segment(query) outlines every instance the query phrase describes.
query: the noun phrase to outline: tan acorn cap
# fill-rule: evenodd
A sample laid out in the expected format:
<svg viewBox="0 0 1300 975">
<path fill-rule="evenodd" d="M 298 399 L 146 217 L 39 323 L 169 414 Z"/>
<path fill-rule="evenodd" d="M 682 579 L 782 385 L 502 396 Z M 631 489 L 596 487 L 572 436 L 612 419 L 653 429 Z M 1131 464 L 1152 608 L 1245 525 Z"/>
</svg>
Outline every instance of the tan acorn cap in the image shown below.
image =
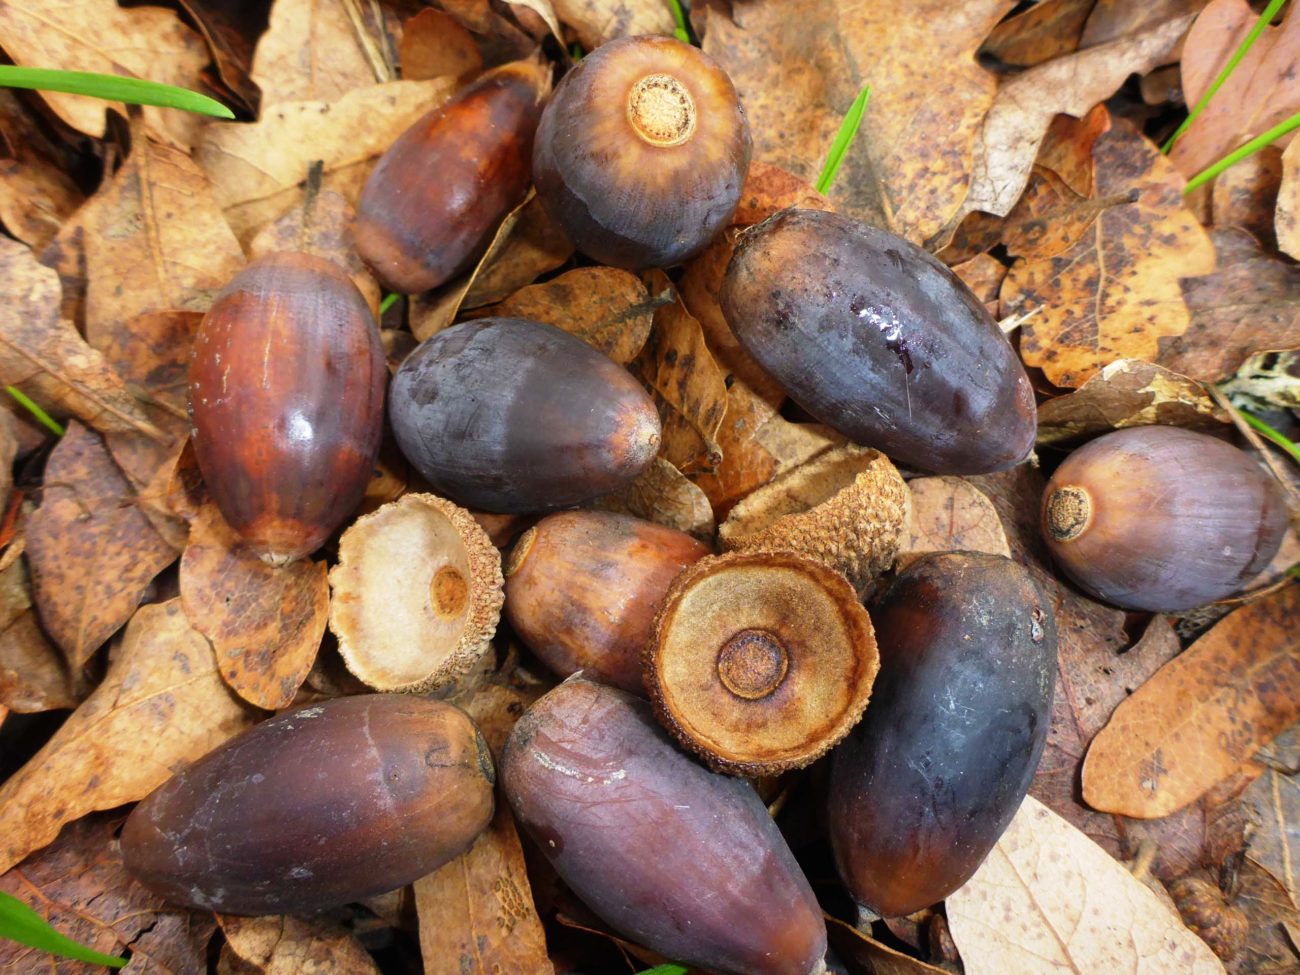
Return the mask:
<svg viewBox="0 0 1300 975">
<path fill-rule="evenodd" d="M 793 552 L 750 551 L 705 558 L 679 575 L 666 595 L 643 659 L 645 684 L 661 723 L 687 748 L 697 753 L 715 770 L 750 776 L 773 775 L 810 764 L 839 742 L 862 716 L 878 669 L 879 658 L 871 620 L 844 576 L 829 568 Z"/>
<path fill-rule="evenodd" d="M 338 639 L 340 655 L 351 672 L 370 687 L 382 691 L 424 693 L 442 686 L 470 670 L 487 649 L 498 624 L 504 597 L 500 553 L 469 512 L 433 494 L 407 494 L 356 521 L 340 538 L 339 563 L 330 573 L 332 599 L 329 626 Z"/>
<path fill-rule="evenodd" d="M 720 543 L 725 550 L 782 550 L 798 552 L 842 572 L 861 595 L 871 590 L 875 578 L 894 564 L 908 520 L 909 496 L 905 482 L 889 459 L 877 450 L 849 445 L 830 449 L 754 491 L 737 504 L 719 530 Z"/>
</svg>

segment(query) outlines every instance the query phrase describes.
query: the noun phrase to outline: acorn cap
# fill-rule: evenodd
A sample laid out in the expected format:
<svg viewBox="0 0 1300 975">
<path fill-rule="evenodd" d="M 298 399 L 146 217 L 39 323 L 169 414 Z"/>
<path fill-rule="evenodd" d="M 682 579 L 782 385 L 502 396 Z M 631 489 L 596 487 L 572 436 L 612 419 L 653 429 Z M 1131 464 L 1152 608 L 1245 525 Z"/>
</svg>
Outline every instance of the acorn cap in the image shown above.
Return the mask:
<svg viewBox="0 0 1300 975">
<path fill-rule="evenodd" d="M 756 490 L 737 504 L 719 530 L 720 543 L 725 550 L 778 550 L 799 552 L 844 574 L 860 593 L 869 592 L 876 577 L 894 564 L 908 520 L 909 495 L 905 482 L 889 459 L 877 450 L 849 445 L 828 450 Z"/>
<path fill-rule="evenodd" d="M 700 755 L 714 770 L 749 776 L 771 775 L 810 764 L 839 742 L 859 719 L 869 698 L 879 659 L 871 620 L 846 579 L 832 569 L 792 552 L 751 551 L 705 558 L 679 575 L 666 596 L 644 655 L 644 680 L 660 721 L 684 746 Z"/>
<path fill-rule="evenodd" d="M 340 538 L 339 563 L 330 573 L 332 599 L 329 626 L 338 639 L 340 654 L 350 671 L 374 690 L 424 693 L 444 685 L 463 674 L 487 651 L 499 620 L 503 599 L 503 580 L 499 552 L 469 512 L 433 494 L 407 494 L 356 521 Z"/>
</svg>

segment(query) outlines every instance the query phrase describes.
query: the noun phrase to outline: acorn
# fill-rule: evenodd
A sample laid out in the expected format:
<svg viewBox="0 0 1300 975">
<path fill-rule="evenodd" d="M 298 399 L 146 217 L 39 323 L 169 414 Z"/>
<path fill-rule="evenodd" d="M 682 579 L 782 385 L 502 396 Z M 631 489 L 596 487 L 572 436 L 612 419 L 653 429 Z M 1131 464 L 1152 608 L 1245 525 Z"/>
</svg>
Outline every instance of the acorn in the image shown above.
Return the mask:
<svg viewBox="0 0 1300 975">
<path fill-rule="evenodd" d="M 371 477 L 381 441 L 387 369 L 377 325 L 361 293 L 342 268 L 320 257 L 279 251 L 249 262 L 217 297 L 200 325 L 189 370 L 189 408 L 196 459 L 211 495 L 228 524 L 269 563 L 282 564 L 315 551 L 359 505 Z"/>
<path fill-rule="evenodd" d="M 711 553 L 708 547 L 684 532 L 619 513 L 600 511 L 570 511 L 547 516 L 517 540 L 506 567 L 505 612 L 515 632 L 552 670 L 564 677 L 582 670 L 584 677 L 644 696 L 641 657 L 656 614 L 673 579 L 685 568 Z"/>
<path fill-rule="evenodd" d="M 712 773 L 676 749 L 644 701 L 614 688 L 572 677 L 536 702 L 515 725 L 501 758 L 502 790 L 517 818 L 567 885 L 598 915 L 619 933 L 677 962 L 732 975 L 814 975 L 825 971 L 826 931 L 818 901 L 761 799 L 745 780 Z"/>
<path fill-rule="evenodd" d="M 233 914 L 305 914 L 349 903 L 411 883 L 467 850 L 492 817 L 494 774 L 489 748 L 470 718 L 449 704 L 399 695 L 363 695 L 335 699 L 282 713 L 232 739 L 177 774 L 141 802 L 128 817 L 120 839 L 126 870 L 165 899 L 194 908 Z"/>
<path fill-rule="evenodd" d="M 945 553 L 922 556 L 901 573 L 872 614 L 880 649 L 880 672 L 865 717 L 831 755 L 827 820 L 833 853 L 842 881 L 865 912 L 886 917 L 907 915 L 940 901 L 968 880 L 1007 827 L 1028 790 L 1046 742 L 1056 670 L 1057 637 L 1051 604 L 1027 568 L 1005 557 L 977 553 Z"/>
<path fill-rule="evenodd" d="M 1096 439 L 1071 453 L 1046 485 L 1041 513 L 1042 534 L 1058 566 L 1079 586 L 1101 600 L 1126 609 L 1171 612 L 1187 610 L 1233 594 L 1271 562 L 1288 530 L 1288 510 L 1281 488 L 1244 451 L 1208 435 L 1165 425 L 1122 429 Z"/>
<path fill-rule="evenodd" d="M 634 269 L 677 265 L 697 253 L 727 224 L 738 203 L 750 160 L 751 141 L 746 117 L 732 82 L 715 60 L 697 48 L 666 36 L 633 36 L 610 41 L 587 55 L 561 80 L 543 113 L 537 132 L 532 162 L 536 192 L 546 211 L 578 250 L 602 264 Z"/>
<path fill-rule="evenodd" d="M 575 505 L 626 486 L 656 458 L 660 440 L 660 420 L 652 400 L 631 374 L 582 341 L 557 328 L 522 319 L 488 318 L 460 324 L 432 336 L 406 358 L 393 380 L 389 403 L 393 429 L 404 454 L 436 491 L 472 508 L 501 513 L 537 512 Z"/>
<path fill-rule="evenodd" d="M 386 289 L 408 295 L 432 289 L 469 270 L 484 253 L 503 218 L 525 199 L 530 185 L 533 137 L 550 84 L 550 72 L 538 63 L 516 62 L 491 70 L 447 102 L 427 113 L 406 130 L 379 159 L 358 200 L 354 237 L 358 253 Z"/>
<path fill-rule="evenodd" d="M 754 777 L 769 776 L 810 764 L 842 739 L 861 716 L 869 700 L 879 661 L 871 620 L 843 575 L 793 552 L 746 551 L 701 560 L 678 576 L 669 590 L 645 650 L 644 679 L 659 720 L 683 746 L 696 753 L 715 770 Z"/>
<path fill-rule="evenodd" d="M 414 693 L 430 692 L 467 673 L 490 648 L 503 601 L 501 558 L 491 539 L 470 513 L 447 500 L 430 494 L 408 494 L 357 520 L 340 538 L 338 564 L 330 571 L 331 599 L 329 624 L 347 669 L 374 690 Z"/>
<path fill-rule="evenodd" d="M 896 236 L 836 213 L 786 208 L 741 235 L 719 295 L 723 313 L 744 349 L 809 413 L 857 443 L 882 450 L 899 464 L 936 473 L 965 474 L 991 472 L 1013 466 L 1028 457 L 1036 436 L 1036 405 L 1030 382 L 1014 350 L 982 303 L 956 275 L 925 251 Z"/>
</svg>

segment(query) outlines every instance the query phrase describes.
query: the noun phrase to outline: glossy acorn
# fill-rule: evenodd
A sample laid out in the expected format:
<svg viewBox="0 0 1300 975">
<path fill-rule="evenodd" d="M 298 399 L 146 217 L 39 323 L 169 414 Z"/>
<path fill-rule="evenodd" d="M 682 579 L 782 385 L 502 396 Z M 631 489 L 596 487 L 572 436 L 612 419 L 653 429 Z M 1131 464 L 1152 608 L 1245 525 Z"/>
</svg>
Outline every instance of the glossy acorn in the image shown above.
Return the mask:
<svg viewBox="0 0 1300 975">
<path fill-rule="evenodd" d="M 712 773 L 677 750 L 655 721 L 646 702 L 610 687 L 573 677 L 536 702 L 515 725 L 501 759 L 502 789 L 516 816 L 568 886 L 614 930 L 675 961 L 730 975 L 812 975 L 825 971 L 826 932 L 818 902 L 762 801 L 747 781 Z"/>
<path fill-rule="evenodd" d="M 675 266 L 701 250 L 726 225 L 737 205 L 750 162 L 751 142 L 747 120 L 732 82 L 720 66 L 700 49 L 665 36 L 635 36 L 610 41 L 584 57 L 559 83 L 541 118 L 534 147 L 533 172 L 537 194 L 545 209 L 578 250 L 600 263 L 632 269 Z"/>
<path fill-rule="evenodd" d="M 177 774 L 140 803 L 128 818 L 120 838 L 125 866 L 133 876 L 166 899 L 197 909 L 250 915 L 311 913 L 400 887 L 426 875 L 467 849 L 492 818 L 494 776 L 489 749 L 471 719 L 449 704 L 402 695 L 363 695 L 336 699 L 282 713 L 236 737 Z"/>
<path fill-rule="evenodd" d="M 470 269 L 489 245 L 502 219 L 525 198 L 530 185 L 533 137 L 550 82 L 550 71 L 533 62 L 516 62 L 492 70 L 445 103 L 422 116 L 393 143 L 376 164 L 358 200 L 355 236 L 357 252 L 386 289 L 409 295 L 431 289 Z"/>
<path fill-rule="evenodd" d="M 684 532 L 619 513 L 600 511 L 569 511 L 549 515 L 519 538 L 506 565 L 505 612 L 516 634 L 554 671 L 564 677 L 581 670 L 587 678 L 644 696 L 641 655 L 651 632 L 655 615 L 676 575 L 711 552 L 708 547 Z"/>
<path fill-rule="evenodd" d="M 857 443 L 884 451 L 898 464 L 935 473 L 962 474 L 991 472 L 1013 466 L 1028 457 L 1036 435 L 1036 404 L 1029 380 L 1014 350 L 984 306 L 959 278 L 931 255 L 902 239 L 837 213 L 787 208 L 742 234 L 718 295 L 723 313 L 742 346 L 805 410 Z"/>
<path fill-rule="evenodd" d="M 1046 742 L 1056 670 L 1057 635 L 1050 603 L 1026 567 L 1001 556 L 971 553 L 925 555 L 905 569 L 872 614 L 882 661 L 866 716 L 832 753 L 827 818 L 832 849 L 842 881 L 865 912 L 886 917 L 903 916 L 938 902 L 967 881 L 1007 827 L 1028 790 Z"/>
<path fill-rule="evenodd" d="M 1043 497 L 1042 534 L 1058 566 L 1079 586 L 1101 600 L 1128 609 L 1175 613 L 1233 595 L 1265 568 L 1277 552 L 1288 529 L 1288 509 L 1281 488 L 1250 456 L 1228 443 L 1205 434 L 1165 425 L 1124 429 L 1099 437 L 1070 454 L 1050 479 Z"/>
<path fill-rule="evenodd" d="M 536 512 L 575 505 L 625 486 L 655 459 L 660 441 L 660 421 L 652 400 L 630 373 L 579 339 L 555 327 L 521 319 L 487 318 L 454 326 L 431 337 L 407 357 L 394 377 L 390 394 L 390 413 L 395 435 L 405 456 L 437 492 L 471 508 L 500 513 Z"/>
<path fill-rule="evenodd" d="M 319 547 L 359 505 L 370 479 L 381 441 L 387 371 L 378 328 L 363 297 L 344 270 L 329 261 L 302 253 L 276 252 L 249 262 L 217 297 L 199 328 L 189 372 L 189 407 L 194 448 L 206 485 L 227 523 L 270 563 L 278 565 L 309 554 Z"/>
</svg>

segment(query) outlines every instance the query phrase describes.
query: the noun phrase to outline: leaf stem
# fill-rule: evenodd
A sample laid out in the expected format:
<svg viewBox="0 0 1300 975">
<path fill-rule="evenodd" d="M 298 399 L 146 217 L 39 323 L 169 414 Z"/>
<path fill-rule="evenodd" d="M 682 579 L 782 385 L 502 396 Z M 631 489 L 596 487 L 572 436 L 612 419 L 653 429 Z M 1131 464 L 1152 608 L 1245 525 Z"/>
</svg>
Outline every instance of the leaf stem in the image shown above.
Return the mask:
<svg viewBox="0 0 1300 975">
<path fill-rule="evenodd" d="M 62 92 L 133 104 L 167 107 L 227 119 L 234 119 L 235 115 L 227 106 L 203 94 L 185 89 L 141 79 L 117 75 L 0 65 L 0 87 L 8 87 Z"/>
<path fill-rule="evenodd" d="M 847 112 L 833 141 L 822 171 L 815 185 L 817 191 L 825 195 L 833 183 L 847 151 L 855 138 L 862 121 L 870 96 L 870 85 L 864 85 Z"/>
<path fill-rule="evenodd" d="M 1298 113 L 1251 140 L 1194 176 L 1189 180 L 1183 192 L 1187 194 L 1217 176 L 1225 170 L 1300 127 L 1300 113 Z"/>
<path fill-rule="evenodd" d="M 58 437 L 62 437 L 65 432 L 64 427 L 56 421 L 37 404 L 14 386 L 10 385 L 4 388 L 11 397 L 30 412 L 34 418 Z"/>
</svg>

